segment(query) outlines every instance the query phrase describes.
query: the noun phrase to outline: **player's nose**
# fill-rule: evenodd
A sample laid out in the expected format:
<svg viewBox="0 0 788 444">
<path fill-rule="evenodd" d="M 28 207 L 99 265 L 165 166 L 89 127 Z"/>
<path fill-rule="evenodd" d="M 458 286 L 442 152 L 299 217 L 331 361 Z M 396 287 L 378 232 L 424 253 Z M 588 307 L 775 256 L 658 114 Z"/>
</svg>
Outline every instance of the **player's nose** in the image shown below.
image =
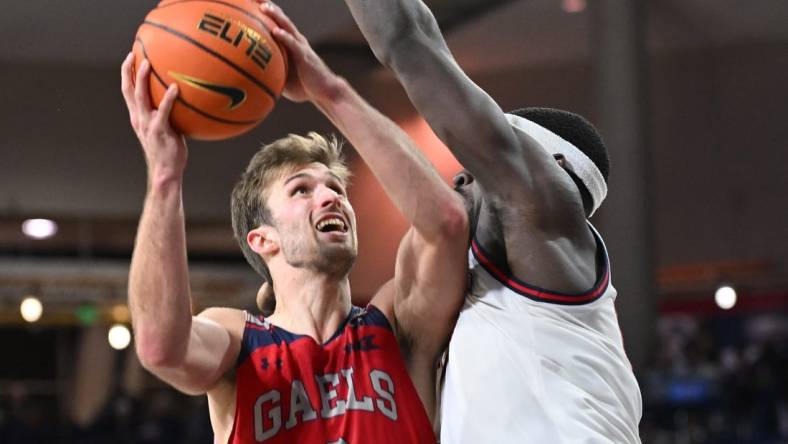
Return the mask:
<svg viewBox="0 0 788 444">
<path fill-rule="evenodd" d="M 318 194 L 318 205 L 322 208 L 333 206 L 338 206 L 340 199 L 340 194 L 335 191 L 329 187 L 320 187 Z"/>
</svg>

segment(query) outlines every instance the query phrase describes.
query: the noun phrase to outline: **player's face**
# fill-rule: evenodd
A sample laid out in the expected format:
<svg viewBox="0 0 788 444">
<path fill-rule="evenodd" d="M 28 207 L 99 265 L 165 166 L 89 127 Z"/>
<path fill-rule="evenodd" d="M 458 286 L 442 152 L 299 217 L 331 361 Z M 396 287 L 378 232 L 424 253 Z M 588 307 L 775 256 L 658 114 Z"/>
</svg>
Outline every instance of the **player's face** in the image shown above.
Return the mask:
<svg viewBox="0 0 788 444">
<path fill-rule="evenodd" d="M 482 198 L 481 190 L 473 177 L 467 170 L 463 170 L 453 178 L 454 190 L 459 193 L 462 198 L 469 216 L 472 227 L 475 227 L 481 206 Z"/>
<path fill-rule="evenodd" d="M 288 264 L 295 267 L 304 267 L 323 272 L 342 275 L 349 271 L 357 255 L 357 242 L 354 211 L 347 198 L 345 187 L 341 180 L 322 163 L 313 163 L 302 167 L 287 170 L 271 186 L 268 199 L 268 205 L 271 210 L 280 245 L 280 250 Z"/>
</svg>

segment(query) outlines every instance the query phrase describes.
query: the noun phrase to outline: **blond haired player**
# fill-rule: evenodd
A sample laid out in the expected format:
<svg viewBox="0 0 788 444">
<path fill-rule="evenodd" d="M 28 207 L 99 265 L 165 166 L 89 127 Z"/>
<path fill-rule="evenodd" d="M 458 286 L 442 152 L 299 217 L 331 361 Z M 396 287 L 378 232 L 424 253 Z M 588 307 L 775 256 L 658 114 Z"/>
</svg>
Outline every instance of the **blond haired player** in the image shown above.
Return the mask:
<svg viewBox="0 0 788 444">
<path fill-rule="evenodd" d="M 330 71 L 280 9 L 268 3 L 261 8 L 278 25 L 273 34 L 290 52 L 291 74 L 284 95 L 293 101 L 312 101 L 358 150 L 412 226 L 401 242 L 393 279 L 376 293 L 368 307 L 352 307 L 348 274 L 356 256 L 356 219 L 346 193 L 347 174 L 335 143 L 315 134 L 287 137 L 267 146 L 255 155 L 233 192 L 233 225 L 248 261 L 261 273 L 272 280 L 277 307 L 271 317 L 255 316 L 236 309 L 211 308 L 196 316 L 191 316 L 183 205 L 181 195 L 187 150 L 184 139 L 168 125 L 168 116 L 178 90 L 171 86 L 157 111 L 151 108 L 146 87 L 150 68 L 144 62 L 132 86 L 131 57 L 123 64 L 122 88 L 134 129 L 142 145 L 148 167 L 148 187 L 130 271 L 129 296 L 138 355 L 146 368 L 182 392 L 207 395 L 216 443 L 429 443 L 435 441 L 427 412 L 433 410 L 434 364 L 446 342 L 464 294 L 465 247 L 468 234 L 467 217 L 461 202 L 399 128 L 363 101 L 347 82 Z"/>
</svg>

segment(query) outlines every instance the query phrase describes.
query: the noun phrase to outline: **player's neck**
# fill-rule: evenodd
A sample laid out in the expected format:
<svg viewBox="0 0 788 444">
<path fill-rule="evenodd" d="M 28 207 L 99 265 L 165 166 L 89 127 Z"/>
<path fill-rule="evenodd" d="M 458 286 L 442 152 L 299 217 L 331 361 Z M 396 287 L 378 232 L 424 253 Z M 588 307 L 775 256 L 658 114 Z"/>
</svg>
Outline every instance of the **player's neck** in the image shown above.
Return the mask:
<svg viewBox="0 0 788 444">
<path fill-rule="evenodd" d="M 274 276 L 274 291 L 276 295 L 276 309 L 273 315 L 268 318 L 272 323 L 293 333 L 309 335 L 322 344 L 331 337 L 347 316 L 351 308 L 350 287 L 347 275 L 341 278 L 300 269 L 282 276 Z"/>
</svg>

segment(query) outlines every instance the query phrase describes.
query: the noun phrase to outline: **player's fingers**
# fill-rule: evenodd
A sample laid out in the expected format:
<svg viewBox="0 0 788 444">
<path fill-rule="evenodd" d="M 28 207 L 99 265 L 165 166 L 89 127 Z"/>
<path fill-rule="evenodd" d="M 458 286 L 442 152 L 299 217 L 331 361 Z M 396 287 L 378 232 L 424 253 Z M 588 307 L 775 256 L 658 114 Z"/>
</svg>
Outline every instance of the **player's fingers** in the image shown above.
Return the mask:
<svg viewBox="0 0 788 444">
<path fill-rule="evenodd" d="M 144 118 L 152 112 L 150 101 L 149 88 L 149 84 L 150 64 L 146 58 L 139 66 L 136 78 L 135 93 L 136 110 Z"/>
<path fill-rule="evenodd" d="M 133 77 L 133 68 L 134 56 L 133 52 L 130 52 L 122 64 L 121 69 L 121 88 L 124 99 L 131 115 L 135 110 L 134 87 L 132 79 Z"/>
<path fill-rule="evenodd" d="M 154 122 L 159 125 L 163 125 L 168 122 L 171 111 L 179 92 L 177 84 L 172 83 L 168 88 L 160 104 L 155 118 L 157 122 Z"/>
<path fill-rule="evenodd" d="M 295 25 L 279 6 L 270 1 L 266 1 L 261 4 L 261 9 L 273 19 L 276 25 L 290 33 L 294 38 L 298 39 L 303 38 Z"/>
<path fill-rule="evenodd" d="M 272 31 L 274 38 L 279 42 L 284 45 L 286 49 L 290 52 L 294 54 L 300 54 L 300 49 L 299 44 L 296 39 L 291 33 L 280 27 L 275 27 Z"/>
</svg>

